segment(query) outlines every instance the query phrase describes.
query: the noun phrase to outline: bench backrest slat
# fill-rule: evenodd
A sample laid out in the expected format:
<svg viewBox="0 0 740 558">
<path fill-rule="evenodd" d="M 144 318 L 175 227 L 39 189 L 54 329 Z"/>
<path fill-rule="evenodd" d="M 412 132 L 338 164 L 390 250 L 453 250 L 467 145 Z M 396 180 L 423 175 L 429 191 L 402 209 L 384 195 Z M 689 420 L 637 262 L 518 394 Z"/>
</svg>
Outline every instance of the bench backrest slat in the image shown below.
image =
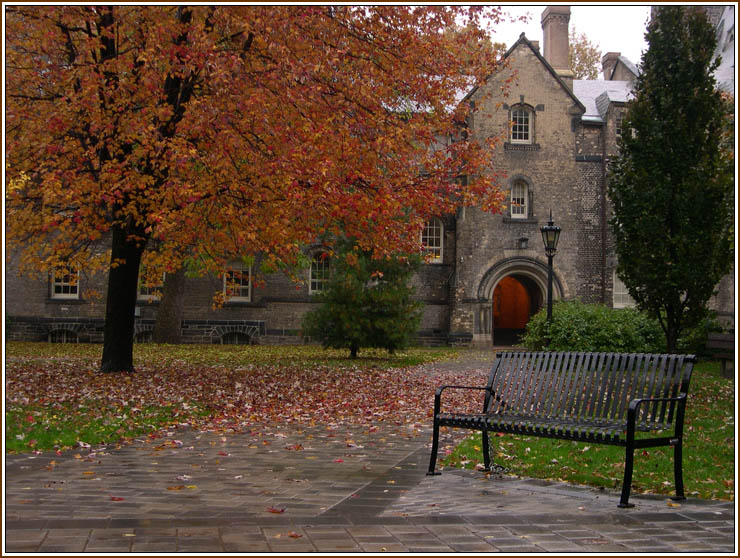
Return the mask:
<svg viewBox="0 0 740 558">
<path fill-rule="evenodd" d="M 573 392 L 576 399 L 572 411 L 572 416 L 579 419 L 586 416 L 586 410 L 588 403 L 588 399 L 594 384 L 594 376 L 590 371 L 591 363 L 593 356 L 586 353 L 579 353 L 580 357 L 578 365 L 578 383 L 574 385 Z"/>
<path fill-rule="evenodd" d="M 488 382 L 495 396 L 487 401 L 488 412 L 503 412 L 535 418 L 544 418 L 556 416 L 596 422 L 621 422 L 625 419 L 629 401 L 638 398 L 676 397 L 680 393 L 687 393 L 694 356 L 646 354 L 538 352 L 504 352 L 498 354 Z M 657 428 L 672 421 L 676 408 L 675 403 L 655 402 L 642 407 L 638 422 L 640 427 Z"/>
<path fill-rule="evenodd" d="M 599 404 L 599 400 L 603 398 L 609 366 L 612 360 L 612 355 L 607 353 L 596 354 L 596 362 L 591 364 L 596 368 L 591 368 L 591 372 L 594 376 L 590 395 L 586 411 L 585 418 L 592 420 L 599 418 L 597 411 Z"/>
</svg>

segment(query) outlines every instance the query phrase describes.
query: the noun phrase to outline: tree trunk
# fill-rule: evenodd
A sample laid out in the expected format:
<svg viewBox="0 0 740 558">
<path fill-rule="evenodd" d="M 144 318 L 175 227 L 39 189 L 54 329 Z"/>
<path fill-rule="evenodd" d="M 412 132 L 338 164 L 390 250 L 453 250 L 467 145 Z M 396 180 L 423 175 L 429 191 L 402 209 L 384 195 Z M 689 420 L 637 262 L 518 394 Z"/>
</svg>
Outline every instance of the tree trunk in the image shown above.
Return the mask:
<svg viewBox="0 0 740 558">
<path fill-rule="evenodd" d="M 112 232 L 111 259 L 111 267 L 109 272 L 102 360 L 100 367 L 100 372 L 133 372 L 133 351 L 135 316 L 135 310 L 137 297 L 139 268 L 146 241 L 129 239 L 130 231 L 116 226 Z"/>
<path fill-rule="evenodd" d="M 353 343 L 350 346 L 350 355 L 352 359 L 353 359 L 357 358 L 359 347 L 357 344 Z"/>
<path fill-rule="evenodd" d="M 153 334 L 153 341 L 157 343 L 165 343 L 176 344 L 181 342 L 181 327 L 185 288 L 185 271 L 182 267 L 177 272 L 166 275 L 162 291 L 162 297 L 158 305 L 156 319 Z"/>
<path fill-rule="evenodd" d="M 675 328 L 669 326 L 666 331 L 666 337 L 667 353 L 672 354 L 677 353 L 677 337 Z"/>
</svg>

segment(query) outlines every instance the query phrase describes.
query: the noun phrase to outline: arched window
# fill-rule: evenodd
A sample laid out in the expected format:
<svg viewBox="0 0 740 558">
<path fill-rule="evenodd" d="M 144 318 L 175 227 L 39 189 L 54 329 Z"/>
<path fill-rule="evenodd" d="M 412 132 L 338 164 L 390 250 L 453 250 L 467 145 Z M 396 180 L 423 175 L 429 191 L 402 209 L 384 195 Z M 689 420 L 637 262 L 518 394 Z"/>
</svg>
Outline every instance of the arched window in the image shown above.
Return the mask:
<svg viewBox="0 0 740 558">
<path fill-rule="evenodd" d="M 514 143 L 528 144 L 533 142 L 534 133 L 533 126 L 533 113 L 530 109 L 519 106 L 511 109 L 511 142 Z"/>
<path fill-rule="evenodd" d="M 510 217 L 516 219 L 527 219 L 529 212 L 529 206 L 528 199 L 529 197 L 528 186 L 526 182 L 522 180 L 516 180 L 512 185 L 511 189 L 510 208 Z"/>
<path fill-rule="evenodd" d="M 309 294 L 316 294 L 322 292 L 325 288 L 328 282 L 329 274 L 330 259 L 325 253 L 318 253 L 312 257 L 309 275 Z"/>
<path fill-rule="evenodd" d="M 443 251 L 444 229 L 441 219 L 434 218 L 426 223 L 421 235 L 421 243 L 426 253 L 431 258 L 427 261 L 431 263 L 441 263 L 443 260 Z"/>
</svg>

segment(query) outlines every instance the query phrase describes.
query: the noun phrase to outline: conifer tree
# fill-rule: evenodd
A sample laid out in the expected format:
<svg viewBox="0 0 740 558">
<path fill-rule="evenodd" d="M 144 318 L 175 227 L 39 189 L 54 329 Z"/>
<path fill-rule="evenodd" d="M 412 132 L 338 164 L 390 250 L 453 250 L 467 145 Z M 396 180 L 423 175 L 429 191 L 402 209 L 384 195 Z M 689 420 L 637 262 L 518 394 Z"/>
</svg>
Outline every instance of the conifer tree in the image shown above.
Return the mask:
<svg viewBox="0 0 740 558">
<path fill-rule="evenodd" d="M 713 73 L 719 62 L 712 59 L 716 43 L 714 30 L 701 7 L 665 6 L 656 11 L 646 33 L 648 48 L 642 56 L 641 70 L 622 130 L 620 154 L 610 167 L 609 193 L 613 206 L 612 226 L 618 259 L 617 272 L 640 309 L 659 319 L 666 335 L 668 352 L 675 352 L 679 335 L 700 322 L 707 314 L 706 305 L 721 278 L 729 271 L 733 256 L 731 244 L 734 152 L 722 148 L 727 106 L 716 88 Z"/>
<path fill-rule="evenodd" d="M 373 259 L 369 251 L 363 251 L 352 241 L 343 241 L 332 259 L 330 275 L 324 291 L 318 296 L 323 305 L 305 315 L 303 323 L 303 333 L 321 342 L 325 348 L 349 348 L 352 359 L 356 357 L 361 348 L 382 348 L 391 352 L 408 346 L 411 336 L 416 332 L 421 316 L 421 304 L 412 300 L 414 289 L 408 283 L 411 276 L 418 267 L 418 257 L 405 257 L 394 256 L 382 259 Z"/>
</svg>

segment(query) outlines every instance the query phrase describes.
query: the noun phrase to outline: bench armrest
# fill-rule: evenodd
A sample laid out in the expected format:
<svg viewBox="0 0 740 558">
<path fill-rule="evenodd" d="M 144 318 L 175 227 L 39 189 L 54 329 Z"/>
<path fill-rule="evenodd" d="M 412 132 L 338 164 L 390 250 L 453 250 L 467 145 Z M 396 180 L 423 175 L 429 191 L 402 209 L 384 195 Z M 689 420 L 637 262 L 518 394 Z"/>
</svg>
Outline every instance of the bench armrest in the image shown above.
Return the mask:
<svg viewBox="0 0 740 558">
<path fill-rule="evenodd" d="M 448 385 L 437 388 L 435 395 L 434 408 L 434 412 L 433 416 L 435 420 L 441 409 L 441 396 L 443 392 L 447 389 L 456 389 L 473 390 L 484 391 L 488 392 L 493 397 L 493 392 L 486 386 L 468 386 Z"/>
<path fill-rule="evenodd" d="M 681 393 L 675 397 L 643 398 L 631 400 L 628 406 L 627 413 L 627 434 L 628 438 L 634 438 L 636 427 L 637 412 L 640 406 L 644 403 L 678 403 L 678 408 L 675 414 L 676 424 L 677 431 L 682 428 L 683 418 L 687 395 L 686 393 Z"/>
</svg>

